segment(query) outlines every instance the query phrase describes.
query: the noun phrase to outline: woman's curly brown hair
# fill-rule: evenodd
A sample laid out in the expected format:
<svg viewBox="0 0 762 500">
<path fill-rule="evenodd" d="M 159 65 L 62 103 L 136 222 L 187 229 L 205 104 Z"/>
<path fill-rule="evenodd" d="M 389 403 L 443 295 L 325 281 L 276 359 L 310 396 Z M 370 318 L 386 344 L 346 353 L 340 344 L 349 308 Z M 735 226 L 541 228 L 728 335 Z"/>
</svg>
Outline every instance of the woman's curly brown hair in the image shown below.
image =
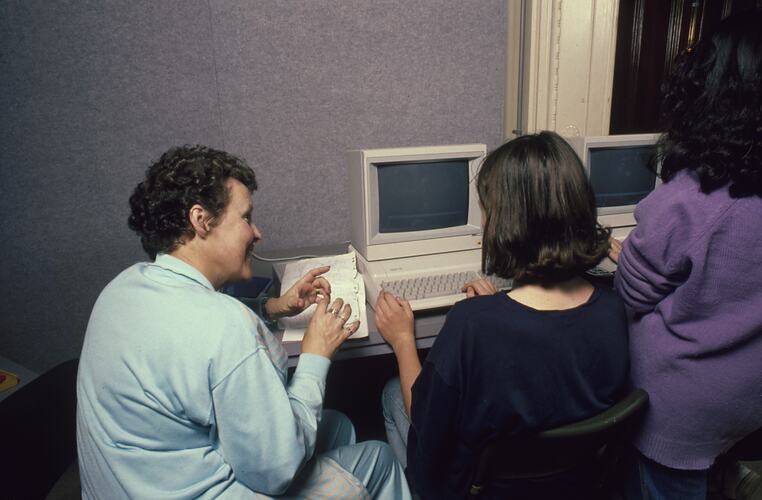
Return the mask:
<svg viewBox="0 0 762 500">
<path fill-rule="evenodd" d="M 703 39 L 693 50 L 682 55 L 666 86 L 662 109 L 666 132 L 660 140 L 661 174 L 663 179 L 668 182 L 681 170 L 694 170 L 700 181 L 702 191 L 707 193 L 728 185 L 731 197 L 762 196 L 762 11 L 756 10 L 735 15 L 722 21 L 712 35 Z"/>
<path fill-rule="evenodd" d="M 229 201 L 229 194 L 225 184 L 229 178 L 237 179 L 252 192 L 257 189 L 256 177 L 252 169 L 242 160 L 225 152 L 197 145 L 172 148 L 146 170 L 145 179 L 137 185 L 129 200 L 131 211 L 128 221 L 129 227 L 140 235 L 142 246 L 152 260 L 159 253 L 167 253 L 176 249 L 183 239 L 192 234 L 189 218 L 189 209 L 196 204 L 202 205 L 215 218 L 222 214 Z"/>
</svg>

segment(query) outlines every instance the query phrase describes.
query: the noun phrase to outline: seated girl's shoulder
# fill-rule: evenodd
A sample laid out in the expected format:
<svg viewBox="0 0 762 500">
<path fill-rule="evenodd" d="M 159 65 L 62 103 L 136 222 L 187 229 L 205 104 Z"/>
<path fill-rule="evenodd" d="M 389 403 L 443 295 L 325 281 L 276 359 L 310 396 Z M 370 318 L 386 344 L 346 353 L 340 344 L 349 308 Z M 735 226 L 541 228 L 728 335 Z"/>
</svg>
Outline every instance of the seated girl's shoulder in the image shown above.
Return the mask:
<svg viewBox="0 0 762 500">
<path fill-rule="evenodd" d="M 476 296 L 464 299 L 454 304 L 449 314 L 467 316 L 475 314 L 479 314 L 499 308 L 506 302 L 504 292 L 498 292 L 491 295 Z"/>
<path fill-rule="evenodd" d="M 472 326 L 476 323 L 480 323 L 486 321 L 493 315 L 504 316 L 505 313 L 504 308 L 507 302 L 504 292 L 499 292 L 493 295 L 477 296 L 462 300 L 453 305 L 447 315 L 446 320 L 447 330 L 452 331 L 463 331 L 467 324 Z"/>
<path fill-rule="evenodd" d="M 611 326 L 617 325 L 617 328 L 624 328 L 626 331 L 627 317 L 624 303 L 618 294 L 610 287 L 597 285 L 594 294 L 595 300 L 590 303 L 588 309 L 591 321 L 599 321 Z"/>
<path fill-rule="evenodd" d="M 622 303 L 621 299 L 614 289 L 608 286 L 604 286 L 596 285 L 594 293 L 597 293 L 600 301 L 607 302 L 611 302 Z"/>
</svg>

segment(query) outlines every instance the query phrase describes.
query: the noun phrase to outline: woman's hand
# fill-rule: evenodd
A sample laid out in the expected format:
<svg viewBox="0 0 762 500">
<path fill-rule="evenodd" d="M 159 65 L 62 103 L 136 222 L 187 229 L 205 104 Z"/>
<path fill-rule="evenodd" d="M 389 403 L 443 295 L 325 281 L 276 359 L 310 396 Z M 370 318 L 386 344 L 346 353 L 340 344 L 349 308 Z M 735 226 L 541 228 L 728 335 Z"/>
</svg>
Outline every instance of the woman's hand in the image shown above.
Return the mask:
<svg viewBox="0 0 762 500">
<path fill-rule="evenodd" d="M 410 343 L 414 344 L 414 319 L 412 310 L 409 302 L 392 294 L 382 290 L 377 298 L 375 320 L 379 332 L 384 339 L 392 348 L 395 352 L 406 343 Z"/>
<path fill-rule="evenodd" d="M 471 297 L 485 295 L 491 295 L 496 294 L 497 290 L 493 283 L 485 278 L 466 283 L 461 290 L 466 293 L 467 297 Z"/>
<path fill-rule="evenodd" d="M 309 271 L 280 297 L 268 300 L 265 304 L 265 308 L 269 318 L 274 319 L 298 314 L 311 305 L 317 302 L 320 296 L 328 297 L 331 291 L 330 284 L 322 275 L 330 270 L 330 266 L 324 266 L 313 269 Z"/>
<path fill-rule="evenodd" d="M 359 328 L 360 320 L 347 325 L 346 321 L 351 317 L 351 306 L 343 303 L 342 299 L 338 298 L 328 307 L 330 297 L 326 296 L 318 299 L 316 310 L 305 332 L 302 342 L 302 353 L 316 354 L 330 359 L 343 342 Z"/>
<path fill-rule="evenodd" d="M 421 372 L 421 366 L 415 343 L 414 328 L 414 319 L 412 309 L 408 301 L 397 297 L 390 293 L 381 291 L 376 304 L 376 325 L 380 334 L 391 346 L 396 356 L 400 375 L 400 382 L 406 413 L 410 415 L 412 400 L 412 386 Z"/>
<path fill-rule="evenodd" d="M 618 263 L 618 258 L 621 253 L 623 246 L 622 242 L 613 237 L 609 237 L 610 248 L 608 256 L 614 263 Z"/>
</svg>

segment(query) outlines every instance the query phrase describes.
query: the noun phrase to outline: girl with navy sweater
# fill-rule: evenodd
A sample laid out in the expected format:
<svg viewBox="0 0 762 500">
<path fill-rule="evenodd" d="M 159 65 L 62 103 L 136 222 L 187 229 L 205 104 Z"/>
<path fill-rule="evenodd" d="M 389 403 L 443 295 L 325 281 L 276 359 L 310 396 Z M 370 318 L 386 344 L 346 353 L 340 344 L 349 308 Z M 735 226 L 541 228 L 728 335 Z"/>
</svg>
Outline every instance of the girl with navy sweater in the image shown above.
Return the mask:
<svg viewBox="0 0 762 500">
<path fill-rule="evenodd" d="M 422 499 L 464 499 L 477 456 L 486 443 L 501 433 L 525 433 L 554 427 L 593 416 L 615 403 L 625 389 L 628 371 L 627 328 L 623 304 L 612 290 L 596 287 L 580 276 L 607 255 L 609 232 L 597 225 L 594 197 L 580 161 L 566 142 L 551 131 L 512 140 L 488 155 L 478 175 L 477 186 L 483 213 L 483 271 L 514 280 L 514 288 L 508 293 L 497 292 L 486 280 L 466 285 L 469 298 L 454 305 L 425 362 L 421 365 L 416 350 L 411 307 L 405 300 L 387 293 L 380 294 L 376 309 L 376 326 L 395 352 L 401 376 L 389 382 L 384 392 L 384 413 L 389 441 L 398 458 L 406 465 L 411 486 Z M 482 498 L 560 498 L 585 497 L 584 483 L 574 482 L 580 478 L 564 477 L 564 483 L 505 482 L 486 485 Z"/>
</svg>

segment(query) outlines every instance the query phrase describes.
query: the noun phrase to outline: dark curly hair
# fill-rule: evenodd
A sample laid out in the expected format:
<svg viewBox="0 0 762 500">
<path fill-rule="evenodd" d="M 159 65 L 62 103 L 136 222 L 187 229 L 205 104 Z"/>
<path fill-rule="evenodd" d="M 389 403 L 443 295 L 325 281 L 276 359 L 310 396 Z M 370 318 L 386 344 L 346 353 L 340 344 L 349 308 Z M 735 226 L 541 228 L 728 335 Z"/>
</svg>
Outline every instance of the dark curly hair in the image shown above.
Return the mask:
<svg viewBox="0 0 762 500">
<path fill-rule="evenodd" d="M 663 120 L 666 132 L 660 140 L 661 174 L 665 181 L 672 179 L 678 171 L 685 169 L 695 171 L 700 181 L 702 192 L 707 193 L 728 185 L 731 197 L 762 196 L 762 10 L 744 12 L 723 20 L 711 36 L 704 37 L 694 49 L 682 54 L 664 90 L 665 95 L 662 106 Z"/>
<path fill-rule="evenodd" d="M 581 162 L 569 144 L 554 132 L 547 132 L 519 137 L 502 145 L 487 156 L 478 174 L 477 185 L 480 201 L 485 213 L 482 259 L 482 271 L 526 283 L 530 282 L 549 283 L 566 280 L 597 265 L 606 255 L 609 249 L 610 229 L 598 225 L 594 194 Z"/>
<path fill-rule="evenodd" d="M 193 234 L 188 217 L 190 208 L 195 204 L 199 204 L 209 211 L 214 220 L 223 212 L 229 201 L 229 193 L 224 183 L 231 178 L 238 180 L 252 192 L 258 188 L 254 172 L 244 161 L 228 153 L 203 146 L 198 145 L 172 148 L 146 170 L 145 179 L 137 185 L 129 200 L 131 211 L 128 221 L 129 227 L 140 235 L 142 246 L 152 260 L 159 253 L 168 253 L 177 248 L 184 238 Z"/>
</svg>

